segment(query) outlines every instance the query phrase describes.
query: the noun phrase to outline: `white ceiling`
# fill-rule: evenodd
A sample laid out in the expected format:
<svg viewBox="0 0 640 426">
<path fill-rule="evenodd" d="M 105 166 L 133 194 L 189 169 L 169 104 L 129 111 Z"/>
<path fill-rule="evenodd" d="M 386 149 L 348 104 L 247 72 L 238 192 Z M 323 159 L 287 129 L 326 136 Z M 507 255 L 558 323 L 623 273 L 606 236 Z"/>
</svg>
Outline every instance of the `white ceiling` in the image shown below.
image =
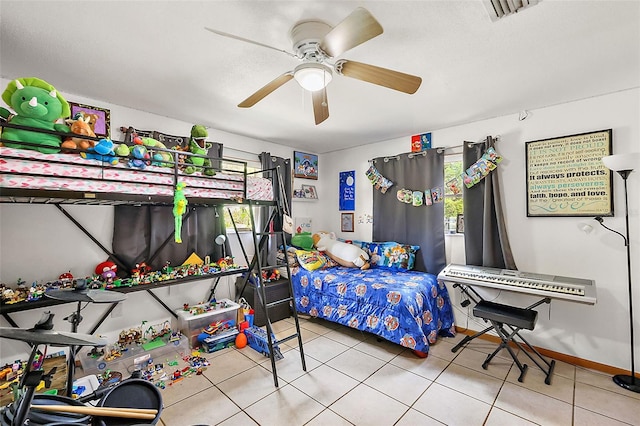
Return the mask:
<svg viewBox="0 0 640 426">
<path fill-rule="evenodd" d="M 8 79 L 34 76 L 46 80 L 61 91 L 174 118 L 315 153 L 322 153 L 396 138 L 531 109 L 577 100 L 640 86 L 640 1 L 546 0 L 497 22 L 491 22 L 482 0 L 414 1 L 108 1 L 0 1 L 0 75 Z M 292 80 L 249 109 L 239 109 L 237 104 L 282 73 L 293 69 L 299 62 L 281 52 L 205 32 L 206 26 L 292 52 L 289 31 L 298 20 L 316 18 L 335 26 L 358 6 L 367 8 L 383 26 L 385 33 L 339 56 L 419 76 L 424 80 L 416 94 L 409 95 L 337 74 L 327 88 L 330 118 L 316 127 L 310 97 Z"/>
</svg>

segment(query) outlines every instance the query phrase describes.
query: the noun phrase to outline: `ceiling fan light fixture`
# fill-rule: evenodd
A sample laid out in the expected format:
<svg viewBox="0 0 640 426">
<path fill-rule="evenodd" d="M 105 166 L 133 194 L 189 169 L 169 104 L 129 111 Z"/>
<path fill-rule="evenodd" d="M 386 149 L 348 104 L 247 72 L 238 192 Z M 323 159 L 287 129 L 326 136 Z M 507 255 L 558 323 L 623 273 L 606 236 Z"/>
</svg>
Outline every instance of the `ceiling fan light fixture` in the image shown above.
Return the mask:
<svg viewBox="0 0 640 426">
<path fill-rule="evenodd" d="M 332 71 L 328 66 L 318 63 L 304 63 L 296 67 L 294 71 L 294 77 L 302 88 L 309 91 L 315 91 L 320 90 L 327 86 L 332 79 Z"/>
</svg>

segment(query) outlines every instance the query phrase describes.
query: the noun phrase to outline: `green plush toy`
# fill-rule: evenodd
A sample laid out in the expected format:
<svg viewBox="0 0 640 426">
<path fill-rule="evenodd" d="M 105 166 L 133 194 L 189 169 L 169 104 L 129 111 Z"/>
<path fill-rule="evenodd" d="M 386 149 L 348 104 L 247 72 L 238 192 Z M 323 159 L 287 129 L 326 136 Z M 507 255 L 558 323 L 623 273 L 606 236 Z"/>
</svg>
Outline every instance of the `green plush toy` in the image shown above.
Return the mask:
<svg viewBox="0 0 640 426">
<path fill-rule="evenodd" d="M 152 165 L 163 167 L 173 167 L 173 158 L 171 154 L 165 151 L 152 151 L 154 147 L 166 149 L 165 145 L 156 139 L 145 137 L 141 139 L 143 145 L 149 147 L 153 153 L 152 158 Z"/>
<path fill-rule="evenodd" d="M 57 124 L 55 120 L 68 117 L 70 113 L 69 104 L 56 90 L 53 86 L 41 79 L 30 77 L 17 79 L 10 82 L 2 95 L 2 99 L 15 111 L 15 115 L 5 108 L 0 108 L 0 116 L 8 120 L 13 124 L 41 129 L 69 133 L 69 128 L 64 124 Z M 61 144 L 61 136 L 31 131 L 9 128 L 5 128 L 2 135 L 4 139 L 35 144 L 39 146 L 28 146 L 20 144 L 5 143 L 7 147 L 30 149 L 45 153 L 57 153 Z"/>
<path fill-rule="evenodd" d="M 197 156 L 188 156 L 185 161 L 187 165 L 184 170 L 184 173 L 191 174 L 197 171 L 200 171 L 206 175 L 211 176 L 215 175 L 215 171 L 210 167 L 212 166 L 211 161 L 207 158 L 205 158 L 211 145 L 205 141 L 209 134 L 205 126 L 199 125 L 194 125 L 191 130 L 191 136 L 189 144 L 189 152 L 199 155 Z"/>
<path fill-rule="evenodd" d="M 184 189 L 187 185 L 183 182 L 178 182 L 175 189 L 174 194 L 174 201 L 173 210 L 175 230 L 174 231 L 174 239 L 176 243 L 182 243 L 181 235 L 182 223 L 183 216 L 185 215 L 188 203 L 188 201 L 184 194 Z"/>
</svg>

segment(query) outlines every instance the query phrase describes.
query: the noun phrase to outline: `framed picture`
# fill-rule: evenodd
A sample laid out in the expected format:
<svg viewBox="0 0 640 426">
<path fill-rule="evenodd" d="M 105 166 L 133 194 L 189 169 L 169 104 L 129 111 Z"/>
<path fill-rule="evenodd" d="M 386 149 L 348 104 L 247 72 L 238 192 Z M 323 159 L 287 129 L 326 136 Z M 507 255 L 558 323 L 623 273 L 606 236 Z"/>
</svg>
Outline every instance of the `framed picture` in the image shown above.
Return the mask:
<svg viewBox="0 0 640 426">
<path fill-rule="evenodd" d="M 457 216 L 456 225 L 456 233 L 464 233 L 464 219 L 462 214 L 458 214 Z"/>
<path fill-rule="evenodd" d="M 316 199 L 318 198 L 316 190 L 316 187 L 313 185 L 303 185 L 301 186 L 304 196 L 303 198 Z"/>
<path fill-rule="evenodd" d="M 318 155 L 310 154 L 294 151 L 294 177 L 299 178 L 318 180 Z"/>
<path fill-rule="evenodd" d="M 341 231 L 344 232 L 354 232 L 354 213 L 341 213 Z"/>
<path fill-rule="evenodd" d="M 609 129 L 548 139 L 526 142 L 525 153 L 526 157 L 527 217 L 547 216 L 552 217 L 613 216 L 613 173 L 603 165 L 601 159 L 605 156 L 612 154 L 612 129 Z"/>
<path fill-rule="evenodd" d="M 110 138 L 110 110 L 93 106 L 71 102 L 68 102 L 70 107 L 71 117 L 80 112 L 84 113 L 85 117 L 90 117 L 91 119 L 89 123 L 97 137 L 101 137 Z"/>
</svg>

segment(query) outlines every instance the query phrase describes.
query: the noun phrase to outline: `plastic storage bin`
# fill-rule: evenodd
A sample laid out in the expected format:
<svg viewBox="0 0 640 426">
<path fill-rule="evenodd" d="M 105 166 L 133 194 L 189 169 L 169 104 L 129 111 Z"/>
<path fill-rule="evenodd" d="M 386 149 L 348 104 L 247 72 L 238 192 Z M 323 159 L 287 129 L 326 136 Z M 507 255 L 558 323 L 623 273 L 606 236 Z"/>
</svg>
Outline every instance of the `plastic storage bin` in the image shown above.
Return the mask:
<svg viewBox="0 0 640 426">
<path fill-rule="evenodd" d="M 84 374 L 101 374 L 108 370 L 122 373 L 124 379 L 129 377 L 136 369 L 140 369 L 151 360 L 155 363 L 165 363 L 167 359 L 172 359 L 178 356 L 190 353 L 188 338 L 182 335 L 178 341 L 172 342 L 167 338 L 161 338 L 167 344 L 147 351 L 140 345 L 131 345 L 119 356 L 107 362 L 103 356 L 96 357 L 89 355 L 88 351 L 81 351 L 79 357 L 83 370 Z"/>
<path fill-rule="evenodd" d="M 188 339 L 192 349 L 199 346 L 198 335 L 206 328 L 213 324 L 231 321 L 234 323 L 228 323 L 228 327 L 235 327 L 237 323 L 238 310 L 240 306 L 228 299 L 222 299 L 217 301 L 215 308 L 208 304 L 191 306 L 190 310 L 201 308 L 206 311 L 203 313 L 196 315 L 182 309 L 176 311 L 177 315 L 177 327 Z"/>
</svg>

